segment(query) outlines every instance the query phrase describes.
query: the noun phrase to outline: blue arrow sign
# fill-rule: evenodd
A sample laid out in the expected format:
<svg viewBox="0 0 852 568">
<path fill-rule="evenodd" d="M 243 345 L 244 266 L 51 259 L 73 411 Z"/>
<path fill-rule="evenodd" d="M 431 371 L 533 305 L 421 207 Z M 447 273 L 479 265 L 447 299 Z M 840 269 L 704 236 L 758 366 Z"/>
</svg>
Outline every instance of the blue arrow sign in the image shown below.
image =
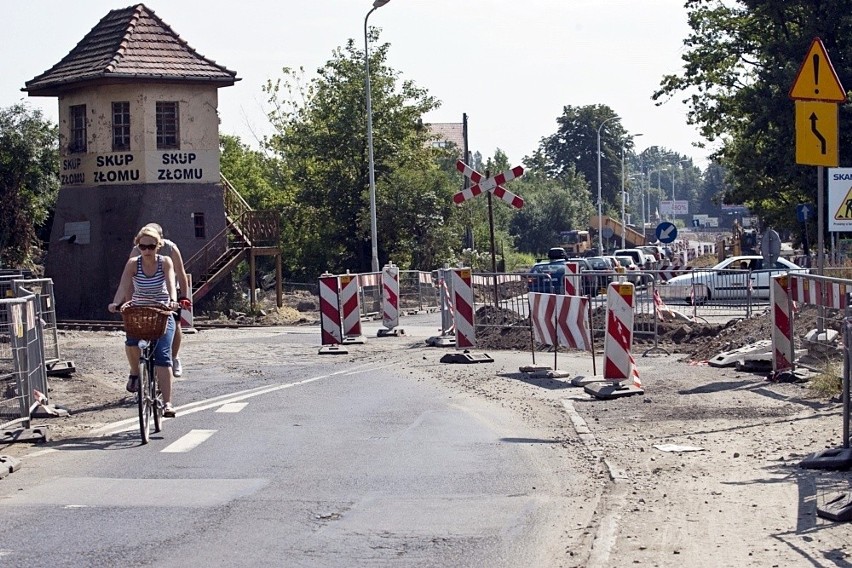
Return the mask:
<svg viewBox="0 0 852 568">
<path fill-rule="evenodd" d="M 672 222 L 662 222 L 655 228 L 655 234 L 658 241 L 665 244 L 671 243 L 676 240 L 678 233 L 677 228 Z"/>
<path fill-rule="evenodd" d="M 809 202 L 805 204 L 800 204 L 796 206 L 796 212 L 797 220 L 801 223 L 805 223 L 810 220 L 815 219 L 815 206 Z"/>
</svg>

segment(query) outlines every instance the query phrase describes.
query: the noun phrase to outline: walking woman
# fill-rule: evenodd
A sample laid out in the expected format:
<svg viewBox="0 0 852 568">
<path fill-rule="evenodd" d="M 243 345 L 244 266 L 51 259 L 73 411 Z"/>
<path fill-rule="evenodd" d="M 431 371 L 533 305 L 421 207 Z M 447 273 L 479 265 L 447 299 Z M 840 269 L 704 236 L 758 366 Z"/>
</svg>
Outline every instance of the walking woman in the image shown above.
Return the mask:
<svg viewBox="0 0 852 568">
<path fill-rule="evenodd" d="M 139 256 L 132 257 L 128 260 L 122 273 L 121 280 L 113 301 L 108 307 L 109 311 L 114 313 L 119 311 L 122 304 L 129 301 L 134 305 L 164 304 L 171 309 L 177 309 L 174 266 L 171 258 L 157 253 L 163 244 L 162 238 L 156 229 L 145 225 L 133 239 L 140 252 Z M 175 330 L 175 321 L 170 316 L 164 335 L 157 340 L 154 356 L 157 378 L 165 404 L 163 417 L 175 417 L 175 412 L 171 401 L 172 373 L 171 347 Z M 139 373 L 139 365 L 140 351 L 138 345 L 139 339 L 127 336 L 125 343 L 125 351 L 131 370 L 126 389 L 131 392 L 136 392 Z"/>
</svg>

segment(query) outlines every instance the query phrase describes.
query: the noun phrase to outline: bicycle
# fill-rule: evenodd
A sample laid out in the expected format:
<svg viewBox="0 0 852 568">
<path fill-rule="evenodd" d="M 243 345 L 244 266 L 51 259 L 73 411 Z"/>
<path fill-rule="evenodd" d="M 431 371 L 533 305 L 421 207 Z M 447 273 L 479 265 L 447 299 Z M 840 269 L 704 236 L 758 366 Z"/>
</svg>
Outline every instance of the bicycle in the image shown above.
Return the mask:
<svg viewBox="0 0 852 568">
<path fill-rule="evenodd" d="M 155 433 L 160 432 L 165 405 L 158 385 L 154 363 L 154 351 L 158 340 L 166 330 L 168 319 L 172 317 L 172 312 L 163 305 L 137 305 L 125 304 L 120 309 L 126 333 L 131 337 L 139 339 L 140 357 L 140 370 L 137 388 L 137 399 L 139 415 L 139 422 L 142 444 L 149 442 L 152 418 Z"/>
</svg>

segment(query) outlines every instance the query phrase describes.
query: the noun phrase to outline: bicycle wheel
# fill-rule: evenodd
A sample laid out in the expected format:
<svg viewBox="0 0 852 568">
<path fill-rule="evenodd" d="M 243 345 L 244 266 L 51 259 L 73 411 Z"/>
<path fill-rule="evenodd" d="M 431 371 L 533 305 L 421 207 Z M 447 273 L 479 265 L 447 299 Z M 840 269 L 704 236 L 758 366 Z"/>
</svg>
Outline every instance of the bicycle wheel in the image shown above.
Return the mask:
<svg viewBox="0 0 852 568">
<path fill-rule="evenodd" d="M 140 360 L 140 372 L 138 390 L 138 398 L 139 420 L 141 438 L 143 444 L 147 444 L 150 436 L 150 423 L 153 401 L 150 394 L 151 385 L 154 381 L 153 372 L 153 354 L 146 347 Z"/>
<path fill-rule="evenodd" d="M 163 396 L 160 391 L 155 368 L 150 383 L 151 388 L 149 392 L 151 399 L 151 405 L 153 418 L 154 432 L 159 433 L 161 429 L 163 411 L 164 407 Z"/>
</svg>

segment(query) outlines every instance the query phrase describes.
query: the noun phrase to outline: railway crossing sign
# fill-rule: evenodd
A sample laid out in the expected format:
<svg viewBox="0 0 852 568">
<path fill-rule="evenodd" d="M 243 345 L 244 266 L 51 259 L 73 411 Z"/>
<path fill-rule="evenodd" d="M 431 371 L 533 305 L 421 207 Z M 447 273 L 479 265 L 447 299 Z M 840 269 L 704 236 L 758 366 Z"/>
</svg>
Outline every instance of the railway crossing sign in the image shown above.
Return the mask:
<svg viewBox="0 0 852 568">
<path fill-rule="evenodd" d="M 664 244 L 668 244 L 674 242 L 678 234 L 677 228 L 672 222 L 662 222 L 655 228 L 655 235 L 658 241 Z"/>
<path fill-rule="evenodd" d="M 485 191 L 489 192 L 518 209 L 522 208 L 524 204 L 523 199 L 505 189 L 501 185 L 524 174 L 523 166 L 518 166 L 492 177 L 485 177 L 459 159 L 456 164 L 457 170 L 472 181 L 475 185 L 456 193 L 453 197 L 453 201 L 458 204 L 473 198 Z"/>
</svg>

